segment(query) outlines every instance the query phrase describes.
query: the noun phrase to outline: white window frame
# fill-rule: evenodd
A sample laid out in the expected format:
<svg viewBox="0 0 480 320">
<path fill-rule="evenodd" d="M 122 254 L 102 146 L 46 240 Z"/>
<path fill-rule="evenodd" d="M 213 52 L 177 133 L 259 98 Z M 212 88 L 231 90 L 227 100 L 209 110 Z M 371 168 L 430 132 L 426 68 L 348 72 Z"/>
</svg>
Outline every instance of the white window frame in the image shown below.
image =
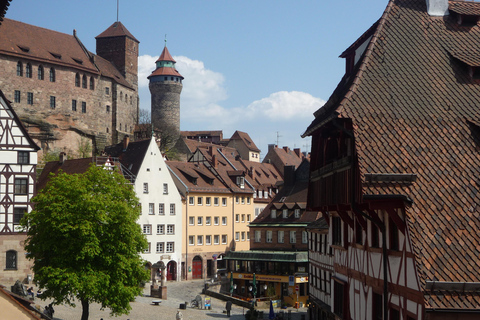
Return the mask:
<svg viewBox="0 0 480 320">
<path fill-rule="evenodd" d="M 203 246 L 203 235 L 197 235 L 197 245 L 199 246 Z"/>
<path fill-rule="evenodd" d="M 255 230 L 255 232 L 254 237 L 255 235 L 254 241 L 258 243 L 259 242 L 261 242 L 261 231 L 259 230 Z"/>
<path fill-rule="evenodd" d="M 155 214 L 154 205 L 154 203 L 149 203 L 149 210 L 148 214 L 153 215 Z"/>
<path fill-rule="evenodd" d="M 159 215 L 165 215 L 165 208 L 164 203 L 159 203 Z"/>
<path fill-rule="evenodd" d="M 227 217 L 223 216 L 225 217 L 222 217 L 222 225 L 227 225 Z"/>
<path fill-rule="evenodd" d="M 219 206 L 219 197 L 214 197 L 214 206 Z"/>
<path fill-rule="evenodd" d="M 241 234 L 241 241 L 245 241 L 246 237 L 244 236 L 246 235 L 245 231 L 242 231 Z"/>
<path fill-rule="evenodd" d="M 175 225 L 173 224 L 168 224 L 166 229 L 167 231 L 167 235 L 174 235 L 175 233 Z"/>
<path fill-rule="evenodd" d="M 214 245 L 219 245 L 220 243 L 220 236 L 218 235 L 214 235 L 214 242 L 213 240 Z"/>
<path fill-rule="evenodd" d="M 222 244 L 227 244 L 228 242 L 228 235 L 224 234 L 223 233 L 222 237 L 221 241 L 222 239 Z"/>
<path fill-rule="evenodd" d="M 174 242 L 167 242 L 166 247 L 166 252 L 168 253 L 172 253 L 174 252 L 175 244 Z"/>
<path fill-rule="evenodd" d="M 193 206 L 194 204 L 195 206 L 195 197 L 193 196 L 189 196 L 189 205 Z"/>
<path fill-rule="evenodd" d="M 203 218 L 202 216 L 198 216 L 197 219 L 197 224 L 198 226 L 202 226 L 203 224 Z"/>
<path fill-rule="evenodd" d="M 197 205 L 202 206 L 203 204 L 203 197 L 198 196 L 197 199 Z"/>
<path fill-rule="evenodd" d="M 176 215 L 176 210 L 174 202 L 173 204 L 170 204 L 170 215 Z"/>
<path fill-rule="evenodd" d="M 205 238 L 205 245 L 211 245 L 212 243 L 211 235 L 206 235 Z"/>
<path fill-rule="evenodd" d="M 206 218 L 205 216 L 205 225 L 206 225 L 210 226 L 211 224 L 211 216 L 207 216 Z"/>
<path fill-rule="evenodd" d="M 279 230 L 277 234 L 278 239 L 277 240 L 278 243 L 284 243 L 284 239 L 285 233 L 283 230 Z"/>
<path fill-rule="evenodd" d="M 169 184 L 165 183 L 163 185 L 163 194 L 168 194 L 168 185 Z"/>
<path fill-rule="evenodd" d="M 214 225 L 219 225 L 220 218 L 217 216 L 215 216 L 214 219 Z"/>
<path fill-rule="evenodd" d="M 143 227 L 143 234 L 150 235 L 152 234 L 152 229 L 151 231 L 152 227 L 151 224 L 144 224 Z"/>
<path fill-rule="evenodd" d="M 157 233 L 158 235 L 162 235 L 165 234 L 165 225 L 163 224 L 157 224 Z"/>
<path fill-rule="evenodd" d="M 226 197 L 222 197 L 222 206 L 227 206 L 227 198 Z"/>
<path fill-rule="evenodd" d="M 156 253 L 163 253 L 166 251 L 164 251 L 165 249 L 164 242 L 157 242 L 156 245 Z"/>
<path fill-rule="evenodd" d="M 240 232 L 235 232 L 235 240 L 236 242 L 240 241 Z"/>
<path fill-rule="evenodd" d="M 272 243 L 273 241 L 273 231 L 271 230 L 267 230 L 266 233 L 266 243 Z"/>
<path fill-rule="evenodd" d="M 206 206 L 211 206 L 211 197 L 206 197 L 205 200 L 206 200 L 205 203 Z"/>
<path fill-rule="evenodd" d="M 194 224 L 195 226 L 195 217 L 191 216 L 189 218 L 189 225 L 193 226 Z"/>
<path fill-rule="evenodd" d="M 189 238 L 189 246 L 191 246 L 195 245 L 195 237 L 192 235 L 190 235 Z"/>
</svg>

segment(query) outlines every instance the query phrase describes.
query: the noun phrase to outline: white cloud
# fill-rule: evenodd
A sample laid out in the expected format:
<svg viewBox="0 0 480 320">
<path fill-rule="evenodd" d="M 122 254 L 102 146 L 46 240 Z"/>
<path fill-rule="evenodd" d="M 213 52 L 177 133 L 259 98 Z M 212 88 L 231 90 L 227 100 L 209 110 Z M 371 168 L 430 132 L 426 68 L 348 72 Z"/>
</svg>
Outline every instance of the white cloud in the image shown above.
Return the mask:
<svg viewBox="0 0 480 320">
<path fill-rule="evenodd" d="M 138 59 L 138 83 L 139 87 L 148 87 L 149 80 L 147 78 L 155 69 L 155 61 L 158 59 L 158 55 L 157 57 L 153 57 L 149 55 L 141 55 Z"/>
</svg>

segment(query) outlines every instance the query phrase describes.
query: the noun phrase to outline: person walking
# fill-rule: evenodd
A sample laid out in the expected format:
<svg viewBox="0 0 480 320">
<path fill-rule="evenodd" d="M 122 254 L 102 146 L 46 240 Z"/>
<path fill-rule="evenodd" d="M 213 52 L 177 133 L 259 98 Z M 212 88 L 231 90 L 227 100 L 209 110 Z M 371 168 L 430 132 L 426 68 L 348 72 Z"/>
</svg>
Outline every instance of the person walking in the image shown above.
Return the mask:
<svg viewBox="0 0 480 320">
<path fill-rule="evenodd" d="M 183 315 L 178 309 L 176 315 L 176 320 L 183 320 Z"/>
<path fill-rule="evenodd" d="M 227 316 L 230 317 L 230 314 L 232 306 L 232 302 L 229 300 L 226 302 L 226 306 Z"/>
</svg>

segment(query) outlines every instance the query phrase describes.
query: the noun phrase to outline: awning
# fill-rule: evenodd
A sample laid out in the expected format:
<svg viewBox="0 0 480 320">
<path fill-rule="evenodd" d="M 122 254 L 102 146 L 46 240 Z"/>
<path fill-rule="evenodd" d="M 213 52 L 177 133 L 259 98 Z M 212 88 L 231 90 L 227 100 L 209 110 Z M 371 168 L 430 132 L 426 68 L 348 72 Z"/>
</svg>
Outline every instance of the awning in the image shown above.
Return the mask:
<svg viewBox="0 0 480 320">
<path fill-rule="evenodd" d="M 308 262 L 308 252 L 306 251 L 291 252 L 285 251 L 229 251 L 224 257 L 224 259 L 229 260 L 235 260 L 258 261 L 281 262 Z"/>
</svg>

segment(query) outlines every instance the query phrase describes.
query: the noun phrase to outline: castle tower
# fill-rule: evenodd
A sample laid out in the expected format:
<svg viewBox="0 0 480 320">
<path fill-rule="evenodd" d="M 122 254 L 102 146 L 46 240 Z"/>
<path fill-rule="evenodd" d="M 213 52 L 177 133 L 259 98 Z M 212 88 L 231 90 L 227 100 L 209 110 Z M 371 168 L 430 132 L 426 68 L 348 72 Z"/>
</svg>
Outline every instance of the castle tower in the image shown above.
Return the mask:
<svg viewBox="0 0 480 320">
<path fill-rule="evenodd" d="M 182 86 L 183 77 L 175 68 L 175 61 L 170 54 L 166 46 L 156 63 L 156 68 L 150 76 L 148 76 L 149 82 L 149 87 L 151 94 L 151 120 L 154 127 L 162 132 L 162 139 L 169 139 L 168 144 L 173 145 L 177 140 L 180 134 L 180 95 L 183 85 Z"/>
<path fill-rule="evenodd" d="M 96 53 L 101 57 L 113 63 L 116 67 L 124 76 L 127 81 L 132 85 L 136 92 L 138 92 L 138 62 L 139 42 L 126 28 L 121 22 L 117 21 L 95 38 L 96 40 Z"/>
</svg>

